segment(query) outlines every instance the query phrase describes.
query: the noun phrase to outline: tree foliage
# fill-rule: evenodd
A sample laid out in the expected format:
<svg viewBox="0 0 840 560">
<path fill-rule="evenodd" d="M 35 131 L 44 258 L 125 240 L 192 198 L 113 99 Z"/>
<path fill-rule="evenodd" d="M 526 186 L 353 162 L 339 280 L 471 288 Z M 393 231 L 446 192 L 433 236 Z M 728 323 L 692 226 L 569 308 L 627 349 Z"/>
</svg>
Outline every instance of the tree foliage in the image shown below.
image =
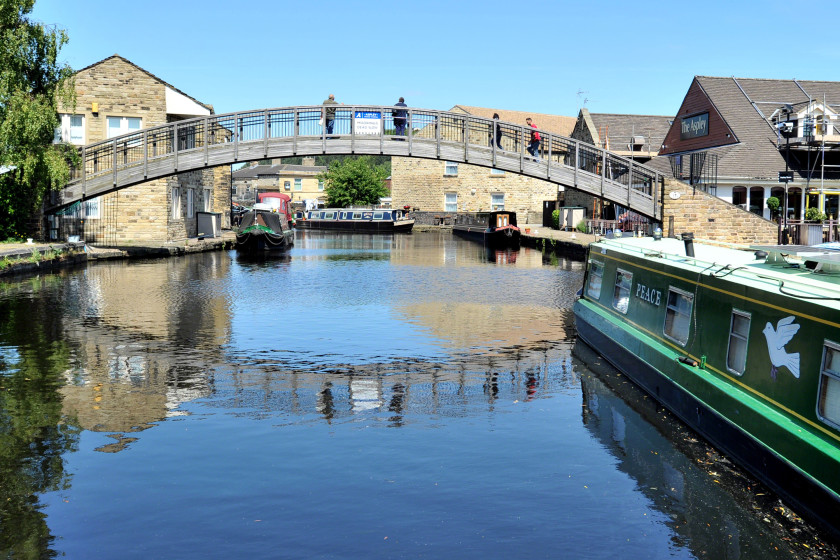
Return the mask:
<svg viewBox="0 0 840 560">
<path fill-rule="evenodd" d="M 28 19 L 36 0 L 0 0 L 0 240 L 10 237 L 25 237 L 27 223 L 40 206 L 44 195 L 49 189 L 62 187 L 69 178 L 69 161 L 76 161 L 76 151 L 67 145 L 53 145 L 54 130 L 58 125 L 57 104 L 61 101 L 69 106 L 73 106 L 72 71 L 69 66 L 58 62 L 58 54 L 68 39 L 65 32 Z"/>
<path fill-rule="evenodd" d="M 388 191 L 384 184 L 389 172 L 384 165 L 374 165 L 369 155 L 356 158 L 333 161 L 327 171 L 318 176 L 324 181 L 327 199 L 326 206 L 344 208 L 352 205 L 359 206 L 378 204 L 380 198 L 388 196 Z"/>
</svg>

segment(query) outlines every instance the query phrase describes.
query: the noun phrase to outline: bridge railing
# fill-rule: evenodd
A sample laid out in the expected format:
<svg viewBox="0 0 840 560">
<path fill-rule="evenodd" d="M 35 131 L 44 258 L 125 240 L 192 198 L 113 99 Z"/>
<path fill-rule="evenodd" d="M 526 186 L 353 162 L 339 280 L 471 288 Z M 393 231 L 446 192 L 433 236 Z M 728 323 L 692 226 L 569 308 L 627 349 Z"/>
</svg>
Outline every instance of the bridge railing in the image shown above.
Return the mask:
<svg viewBox="0 0 840 560">
<path fill-rule="evenodd" d="M 372 139 L 370 129 L 363 136 L 357 128 L 359 112 L 379 114 L 379 130 L 373 136 L 383 142 L 395 134 L 394 106 L 334 105 L 335 119 L 333 131 L 328 135 L 324 121 L 326 107 L 318 105 L 269 109 L 208 116 L 173 122 L 116 137 L 80 148 L 82 165 L 72 171 L 70 186 L 113 174 L 113 185 L 117 187 L 119 171 L 143 165 L 142 178 L 147 176 L 146 170 L 164 158 L 174 158 L 174 171 L 180 170 L 179 161 L 181 154 L 194 156 L 200 150 L 204 151 L 206 164 L 209 151 L 223 143 L 233 148 L 236 162 L 240 145 L 251 147 L 256 143 L 264 142 L 266 155 L 270 141 L 284 138 L 294 142 L 320 138 L 326 154 L 326 141 L 335 137 Z M 410 156 L 412 142 L 423 142 L 436 149 L 440 158 L 442 146 L 456 147 L 466 163 L 471 161 L 469 150 L 492 152 L 492 164 L 496 164 L 497 156 L 520 162 L 518 170 L 524 170 L 525 162 L 535 163 L 527 151 L 532 131 L 531 127 L 461 113 L 407 108 L 405 141 Z M 573 170 L 575 186 L 579 173 L 600 178 L 602 196 L 631 205 L 633 197 L 641 197 L 650 208 L 656 206 L 658 175 L 656 171 L 587 143 L 539 130 L 542 137 L 538 157 L 550 180 L 554 169 Z"/>
</svg>

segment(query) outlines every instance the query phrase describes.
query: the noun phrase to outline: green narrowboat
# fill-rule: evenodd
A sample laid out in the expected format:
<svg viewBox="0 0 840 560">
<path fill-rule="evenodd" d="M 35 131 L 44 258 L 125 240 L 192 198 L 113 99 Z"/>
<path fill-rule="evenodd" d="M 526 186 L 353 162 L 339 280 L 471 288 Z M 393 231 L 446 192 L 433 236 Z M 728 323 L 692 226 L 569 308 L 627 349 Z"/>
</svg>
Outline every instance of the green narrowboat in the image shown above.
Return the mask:
<svg viewBox="0 0 840 560">
<path fill-rule="evenodd" d="M 603 239 L 589 246 L 584 284 L 574 308 L 579 337 L 696 431 L 781 496 L 798 512 L 840 540 L 840 301 L 840 251 L 799 246 L 737 247 L 694 242 L 690 233 L 682 239 L 643 237 Z"/>
</svg>

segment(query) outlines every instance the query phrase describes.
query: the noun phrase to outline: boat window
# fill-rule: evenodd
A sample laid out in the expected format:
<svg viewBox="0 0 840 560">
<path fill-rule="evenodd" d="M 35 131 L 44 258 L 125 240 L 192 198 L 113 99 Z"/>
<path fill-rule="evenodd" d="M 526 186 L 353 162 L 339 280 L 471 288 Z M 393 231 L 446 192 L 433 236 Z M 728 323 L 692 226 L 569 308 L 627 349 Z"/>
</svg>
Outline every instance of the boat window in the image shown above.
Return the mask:
<svg viewBox="0 0 840 560">
<path fill-rule="evenodd" d="M 339 215 L 340 219 L 348 219 L 348 214 L 351 214 L 348 212 L 340 212 Z"/>
<path fill-rule="evenodd" d="M 363 212 L 362 215 L 362 219 L 368 220 L 372 219 L 373 215 L 373 213 L 371 212 Z"/>
<path fill-rule="evenodd" d="M 390 220 L 391 218 L 391 212 L 383 212 L 382 217 L 382 219 L 386 220 Z"/>
<path fill-rule="evenodd" d="M 736 310 L 732 311 L 727 360 L 727 368 L 732 372 L 738 375 L 743 375 L 745 368 L 747 353 L 747 344 L 751 319 L 750 314 Z"/>
<path fill-rule="evenodd" d="M 632 284 L 632 273 L 619 269 L 618 268 L 616 275 L 613 304 L 613 307 L 618 311 L 624 314 L 627 313 L 628 307 Z"/>
<path fill-rule="evenodd" d="M 335 212 L 327 212 L 325 213 L 324 214 L 324 219 L 335 219 Z"/>
<path fill-rule="evenodd" d="M 668 302 L 666 310 L 665 324 L 663 330 L 665 336 L 684 346 L 688 339 L 694 295 L 674 288 L 669 288 Z"/>
<path fill-rule="evenodd" d="M 587 291 L 587 295 L 595 299 L 599 299 L 600 297 L 604 265 L 604 264 L 593 259 L 590 263 Z"/>
<path fill-rule="evenodd" d="M 826 340 L 824 344 L 818 401 L 818 415 L 821 420 L 840 429 L 840 345 Z"/>
<path fill-rule="evenodd" d="M 383 218 L 383 213 L 381 212 L 375 212 L 373 215 L 373 219 L 378 220 L 382 220 Z"/>
</svg>

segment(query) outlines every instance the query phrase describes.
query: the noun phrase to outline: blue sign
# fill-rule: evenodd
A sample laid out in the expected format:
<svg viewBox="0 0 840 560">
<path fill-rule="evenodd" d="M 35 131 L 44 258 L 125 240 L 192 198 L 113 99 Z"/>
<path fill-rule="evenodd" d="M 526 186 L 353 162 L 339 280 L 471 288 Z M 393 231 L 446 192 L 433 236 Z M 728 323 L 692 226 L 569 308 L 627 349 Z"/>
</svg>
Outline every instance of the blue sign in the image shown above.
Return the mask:
<svg viewBox="0 0 840 560">
<path fill-rule="evenodd" d="M 381 112 L 371 111 L 355 111 L 355 119 L 381 119 Z"/>
</svg>

